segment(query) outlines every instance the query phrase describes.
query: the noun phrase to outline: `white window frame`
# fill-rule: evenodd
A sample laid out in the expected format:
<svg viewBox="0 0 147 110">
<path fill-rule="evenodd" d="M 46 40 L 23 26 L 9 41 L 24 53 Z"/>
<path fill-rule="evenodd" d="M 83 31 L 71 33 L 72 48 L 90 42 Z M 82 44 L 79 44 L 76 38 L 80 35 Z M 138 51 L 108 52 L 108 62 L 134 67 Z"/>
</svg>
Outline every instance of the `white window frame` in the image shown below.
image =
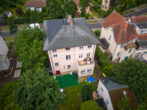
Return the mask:
<svg viewBox="0 0 147 110">
<path fill-rule="evenodd" d="M 92 73 L 92 69 L 90 67 L 88 70 L 87 68 L 87 73 L 91 74 Z"/>
</svg>

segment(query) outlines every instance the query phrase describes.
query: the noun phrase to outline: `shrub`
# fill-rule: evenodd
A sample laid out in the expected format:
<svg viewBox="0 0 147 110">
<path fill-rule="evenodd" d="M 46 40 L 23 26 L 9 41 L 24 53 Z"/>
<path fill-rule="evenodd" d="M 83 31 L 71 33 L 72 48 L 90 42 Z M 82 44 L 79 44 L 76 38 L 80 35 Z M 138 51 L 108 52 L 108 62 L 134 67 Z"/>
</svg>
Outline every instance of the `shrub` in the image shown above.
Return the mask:
<svg viewBox="0 0 147 110">
<path fill-rule="evenodd" d="M 90 85 L 85 84 L 82 89 L 82 96 L 81 94 L 82 98 L 82 101 L 85 101 L 93 99 L 92 98 L 92 86 Z"/>
<path fill-rule="evenodd" d="M 15 11 L 18 16 L 19 14 L 19 16 L 23 15 L 23 12 L 21 8 L 17 8 Z"/>
<path fill-rule="evenodd" d="M 90 101 L 86 101 L 81 104 L 81 109 L 79 110 L 104 110 L 100 107 L 99 107 L 97 103 L 93 100 L 88 100 Z"/>
</svg>

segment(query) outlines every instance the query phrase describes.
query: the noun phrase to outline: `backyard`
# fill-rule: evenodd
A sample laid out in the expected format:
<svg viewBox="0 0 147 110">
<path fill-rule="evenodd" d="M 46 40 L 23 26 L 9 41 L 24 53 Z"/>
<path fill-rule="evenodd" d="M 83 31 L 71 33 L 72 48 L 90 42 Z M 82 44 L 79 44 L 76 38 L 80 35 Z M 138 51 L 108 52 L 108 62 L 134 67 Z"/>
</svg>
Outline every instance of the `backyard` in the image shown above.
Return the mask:
<svg viewBox="0 0 147 110">
<path fill-rule="evenodd" d="M 87 83 L 86 82 L 82 82 L 84 83 L 81 83 L 78 85 L 70 87 L 65 88 L 66 99 L 64 103 L 65 104 L 62 104 L 57 106 L 57 110 L 80 110 L 80 106 L 82 102 L 81 99 L 81 94 L 83 86 Z M 90 83 L 88 84 L 92 85 L 92 88 L 94 92 L 96 89 L 96 83 Z"/>
</svg>

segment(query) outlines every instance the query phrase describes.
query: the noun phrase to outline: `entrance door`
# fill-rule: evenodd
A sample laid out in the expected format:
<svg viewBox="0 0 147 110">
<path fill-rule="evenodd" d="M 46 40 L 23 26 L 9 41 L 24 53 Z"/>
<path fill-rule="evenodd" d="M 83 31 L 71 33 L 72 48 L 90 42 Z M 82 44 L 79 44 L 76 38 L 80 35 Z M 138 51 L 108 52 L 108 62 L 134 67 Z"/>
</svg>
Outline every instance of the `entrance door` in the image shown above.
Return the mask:
<svg viewBox="0 0 147 110">
<path fill-rule="evenodd" d="M 56 71 L 56 75 L 60 75 L 60 71 Z"/>
</svg>

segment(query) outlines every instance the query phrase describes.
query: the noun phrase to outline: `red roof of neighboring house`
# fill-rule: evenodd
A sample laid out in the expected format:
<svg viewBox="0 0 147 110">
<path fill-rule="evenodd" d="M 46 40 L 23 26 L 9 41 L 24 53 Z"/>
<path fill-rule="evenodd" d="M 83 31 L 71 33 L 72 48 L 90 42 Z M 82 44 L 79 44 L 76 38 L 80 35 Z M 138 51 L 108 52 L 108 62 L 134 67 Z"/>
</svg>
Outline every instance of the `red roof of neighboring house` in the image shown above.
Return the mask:
<svg viewBox="0 0 147 110">
<path fill-rule="evenodd" d="M 40 8 L 46 6 L 46 4 L 45 0 L 32 0 L 30 1 L 26 1 L 25 3 L 25 7 L 35 7 Z"/>
<path fill-rule="evenodd" d="M 104 28 L 110 27 L 110 25 L 113 29 L 114 35 L 116 42 L 120 44 L 122 43 L 126 43 L 132 40 L 137 37 L 138 37 L 139 40 L 147 40 L 147 34 L 137 34 L 135 29 L 133 23 L 143 22 L 147 22 L 147 16 L 143 16 L 131 17 L 126 18 L 120 15 L 116 12 L 115 11 L 113 12 L 104 20 L 102 24 Z M 130 19 L 130 23 L 129 21 Z"/>
</svg>

